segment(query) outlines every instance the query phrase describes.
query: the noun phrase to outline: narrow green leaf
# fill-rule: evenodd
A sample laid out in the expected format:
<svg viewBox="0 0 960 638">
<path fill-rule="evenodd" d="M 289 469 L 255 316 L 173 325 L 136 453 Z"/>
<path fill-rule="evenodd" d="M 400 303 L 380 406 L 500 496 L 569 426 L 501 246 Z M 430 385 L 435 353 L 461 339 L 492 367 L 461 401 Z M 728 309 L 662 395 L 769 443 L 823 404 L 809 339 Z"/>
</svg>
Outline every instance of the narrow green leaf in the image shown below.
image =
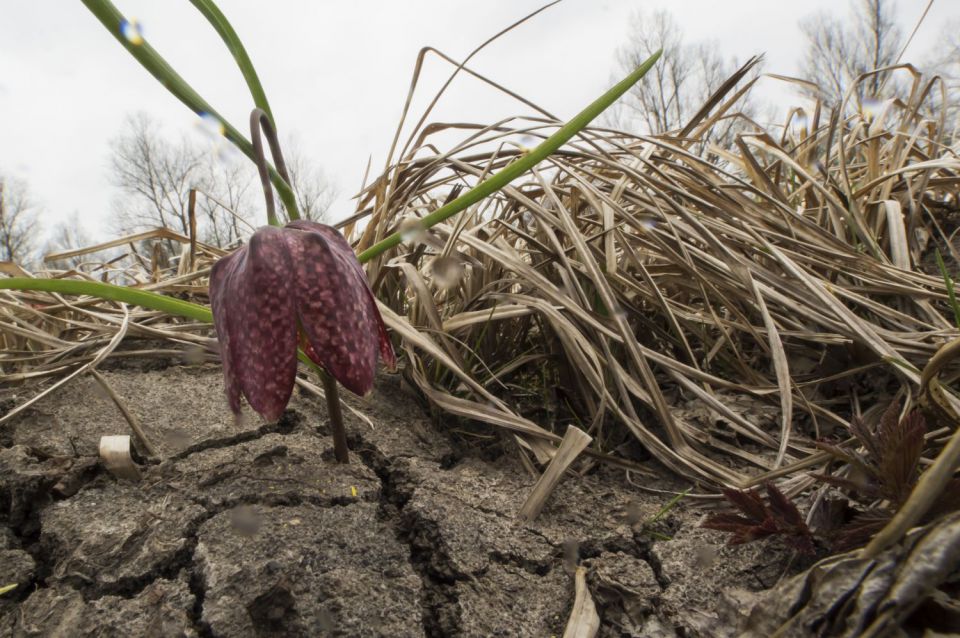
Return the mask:
<svg viewBox="0 0 960 638">
<path fill-rule="evenodd" d="M 950 305 L 953 311 L 956 325 L 960 329 L 960 307 L 956 298 L 954 281 L 949 274 L 941 254 L 938 249 L 935 252 L 936 261 L 946 286 Z"/>
<path fill-rule="evenodd" d="M 0 595 L 6 594 L 7 593 L 15 589 L 18 585 L 17 583 L 12 583 L 14 584 L 3 585 L 5 586 L 0 586 Z"/>
<path fill-rule="evenodd" d="M 240 39 L 225 16 L 219 9 L 213 0 L 190 0 L 194 6 L 211 24 L 223 40 L 237 64 L 246 82 L 256 106 L 265 112 L 276 128 L 276 124 L 260 79 Z"/>
<path fill-rule="evenodd" d="M 167 313 L 211 324 L 214 318 L 209 307 L 177 299 L 154 292 L 99 282 L 62 279 L 15 278 L 0 278 L 0 289 L 29 290 L 76 295 L 84 295 L 121 302 Z M 298 349 L 298 358 L 316 370 L 321 370 L 302 351 Z"/>
<path fill-rule="evenodd" d="M 136 43 L 125 37 L 122 31 L 122 25 L 128 22 L 121 12 L 108 0 L 81 0 L 88 9 L 137 61 L 179 100 L 198 115 L 207 114 L 216 118 L 224 128 L 224 136 L 246 155 L 250 160 L 256 161 L 251 143 L 231 124 L 187 83 L 146 40 L 141 38 Z M 290 187 L 271 166 L 270 176 L 280 198 L 288 211 L 297 211 L 296 199 Z"/>
<path fill-rule="evenodd" d="M 126 303 L 204 322 L 212 322 L 212 313 L 208 307 L 149 291 L 99 282 L 66 279 L 14 278 L 0 278 L 0 289 L 29 290 L 76 295 L 86 295 Z"/>
<path fill-rule="evenodd" d="M 688 488 L 685 490 L 676 494 L 651 518 L 649 522 L 653 523 L 657 522 L 673 509 L 679 502 L 691 492 L 692 488 Z"/>
<path fill-rule="evenodd" d="M 659 50 L 633 72 L 595 101 L 534 149 L 466 193 L 423 219 L 423 224 L 427 228 L 446 219 L 499 190 L 550 155 L 580 131 L 640 79 L 650 69 L 660 56 Z M 91 296 L 127 303 L 205 322 L 212 322 L 212 314 L 207 307 L 148 291 L 98 282 L 61 279 L 14 278 L 0 278 L 0 289 L 32 290 Z M 118 38 L 130 50 L 153 52 L 146 43 L 135 45 L 126 41 L 120 32 L 120 22 L 124 19 L 108 0 L 82 0 L 88 7 Z M 397 232 L 359 255 L 359 261 L 365 262 L 401 242 Z M 160 74 L 156 77 L 180 78 L 168 67 L 169 75 Z M 164 63 L 157 55 L 149 64 Z M 183 81 L 185 89 L 193 90 Z M 196 100 L 203 101 L 194 93 Z"/>
<path fill-rule="evenodd" d="M 420 220 L 424 228 L 428 228 L 447 219 L 502 188 L 552 154 L 584 128 L 644 76 L 660 57 L 662 50 L 656 52 L 628 76 L 606 92 L 539 145 L 469 191 Z M 397 232 L 389 236 L 360 254 L 358 258 L 362 264 L 378 256 L 387 250 L 401 243 L 401 233 Z"/>
</svg>

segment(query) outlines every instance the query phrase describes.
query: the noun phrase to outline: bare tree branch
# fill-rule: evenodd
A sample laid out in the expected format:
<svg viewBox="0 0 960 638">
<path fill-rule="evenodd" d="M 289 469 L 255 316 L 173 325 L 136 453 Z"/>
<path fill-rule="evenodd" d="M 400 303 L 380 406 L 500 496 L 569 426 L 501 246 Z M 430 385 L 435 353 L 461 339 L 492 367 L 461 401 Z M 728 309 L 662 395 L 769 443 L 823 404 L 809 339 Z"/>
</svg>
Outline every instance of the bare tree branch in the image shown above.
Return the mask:
<svg viewBox="0 0 960 638">
<path fill-rule="evenodd" d="M 201 144 L 185 138 L 174 144 L 163 137 L 157 124 L 144 114 L 129 117 L 121 135 L 112 141 L 111 179 L 124 195 L 115 202 L 117 229 L 123 232 L 133 232 L 164 225 L 182 234 L 189 234 L 189 194 L 192 188 L 198 190 L 197 212 L 200 240 L 223 248 L 242 239 L 258 222 L 259 182 L 251 165 L 224 160 L 214 149 L 207 149 Z M 289 153 L 292 184 L 303 216 L 315 220 L 322 219 L 336 194 L 320 169 L 312 164 L 292 145 Z"/>
<path fill-rule="evenodd" d="M 683 128 L 713 93 L 739 67 L 732 61 L 725 61 L 720 54 L 717 45 L 711 42 L 684 44 L 682 30 L 670 12 L 663 10 L 650 12 L 641 11 L 633 15 L 631 22 L 631 40 L 618 51 L 618 66 L 623 73 L 631 71 L 659 49 L 663 48 L 663 55 L 659 62 L 612 110 L 612 115 L 606 118 L 609 124 L 627 130 L 653 134 L 661 134 Z M 743 121 L 737 118 L 729 118 L 721 121 L 708 132 L 709 137 L 700 141 L 699 150 L 703 151 L 710 142 L 724 146 L 732 144 L 733 136 L 743 128 Z M 748 100 L 744 100 L 737 110 L 753 118 L 755 109 Z"/>
<path fill-rule="evenodd" d="M 0 176 L 0 260 L 11 261 L 23 265 L 31 261 L 34 257 L 36 233 L 38 222 L 38 209 L 29 196 L 26 185 L 20 181 Z"/>
<path fill-rule="evenodd" d="M 800 28 L 807 42 L 801 68 L 803 76 L 821 86 L 819 96 L 829 107 L 836 107 L 841 103 L 846 92 L 861 74 L 894 64 L 903 42 L 901 31 L 894 21 L 896 7 L 892 0 L 857 0 L 851 2 L 849 15 L 842 18 L 823 12 L 800 20 Z M 879 99 L 881 87 L 886 79 L 883 75 L 875 74 L 857 86 L 853 106 L 858 109 L 866 98 Z M 888 87 L 894 92 L 898 89 L 894 83 L 888 83 Z"/>
</svg>

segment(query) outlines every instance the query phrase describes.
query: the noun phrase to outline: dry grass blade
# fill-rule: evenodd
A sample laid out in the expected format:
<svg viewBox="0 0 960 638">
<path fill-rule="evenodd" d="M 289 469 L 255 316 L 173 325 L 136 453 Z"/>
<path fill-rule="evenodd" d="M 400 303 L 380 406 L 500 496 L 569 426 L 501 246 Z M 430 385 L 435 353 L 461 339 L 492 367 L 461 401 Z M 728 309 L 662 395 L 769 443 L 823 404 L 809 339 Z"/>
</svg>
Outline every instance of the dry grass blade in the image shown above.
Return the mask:
<svg viewBox="0 0 960 638">
<path fill-rule="evenodd" d="M 130 315 L 126 305 L 121 305 L 124 315 L 122 323 L 108 343 L 87 363 L 76 369 L 33 397 L 8 412 L 0 419 L 0 423 L 6 422 L 43 398 L 81 374 L 94 370 L 97 365 L 109 356 L 120 343 L 126 335 L 130 324 Z"/>
<path fill-rule="evenodd" d="M 555 454 L 547 467 L 533 488 L 518 512 L 518 517 L 529 522 L 535 520 L 565 472 L 581 453 L 592 441 L 592 437 L 574 426 L 569 426 Z"/>
<path fill-rule="evenodd" d="M 562 638 L 593 638 L 599 630 L 600 620 L 587 585 L 586 578 L 587 569 L 579 566 L 575 573 L 575 598 L 573 608 Z"/>
<path fill-rule="evenodd" d="M 901 387 L 915 395 L 922 367 L 953 332 L 945 315 L 946 287 L 928 266 L 932 247 L 949 233 L 926 223 L 957 198 L 957 160 L 948 147 L 928 146 L 929 135 L 904 137 L 895 131 L 919 129 L 918 103 L 890 104 L 883 129 L 855 117 L 827 123 L 796 138 L 787 130 L 779 142 L 763 132 L 745 133 L 739 146 L 710 161 L 688 152 L 686 140 L 593 129 L 552 157 L 552 165 L 503 190 L 453 224 L 437 226 L 371 265 L 371 279 L 384 303 L 411 322 L 403 336 L 418 352 L 407 374 L 435 405 L 465 419 L 486 421 L 522 435 L 527 423 L 547 424 L 554 433 L 574 424 L 594 436 L 593 450 L 615 450 L 634 438 L 665 465 L 696 481 L 742 487 L 825 462 L 811 442 L 829 432 L 843 433 L 852 414 Z M 445 123 L 426 128 L 404 163 L 391 166 L 359 199 L 377 213 L 363 241 L 368 244 L 397 229 L 411 215 L 421 216 L 443 204 L 453 187 L 468 186 L 512 160 L 511 145 L 534 129 L 547 135 L 550 120 L 517 118 L 490 126 Z M 436 258 L 455 254 L 462 265 L 456 285 L 441 287 L 422 276 Z M 463 130 L 465 141 L 441 152 L 431 135 Z M 734 81 L 711 104 L 729 109 L 738 85 Z M 839 383 L 853 384 L 853 393 L 836 394 Z M 709 107 L 699 123 L 715 121 Z M 385 198 L 382 184 L 391 184 L 391 197 Z M 462 353 L 457 366 L 451 346 Z"/>
<path fill-rule="evenodd" d="M 157 451 L 150 441 L 142 427 L 138 419 L 128 408 L 126 404 L 118 394 L 113 389 L 107 380 L 95 369 L 90 369 L 90 373 L 104 391 L 110 398 L 121 412 L 125 419 L 129 424 L 137 439 L 147 455 L 154 458 L 158 457 Z"/>
</svg>

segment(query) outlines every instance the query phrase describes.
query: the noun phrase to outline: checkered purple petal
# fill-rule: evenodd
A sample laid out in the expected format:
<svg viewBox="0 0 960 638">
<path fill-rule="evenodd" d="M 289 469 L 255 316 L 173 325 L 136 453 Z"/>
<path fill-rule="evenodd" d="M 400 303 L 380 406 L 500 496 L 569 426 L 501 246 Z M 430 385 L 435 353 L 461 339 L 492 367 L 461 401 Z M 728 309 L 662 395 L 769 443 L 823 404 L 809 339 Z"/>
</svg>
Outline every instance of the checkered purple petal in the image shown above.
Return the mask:
<svg viewBox="0 0 960 638">
<path fill-rule="evenodd" d="M 269 420 L 279 419 L 288 402 L 295 382 L 297 333 L 295 314 L 296 293 L 292 276 L 293 268 L 283 230 L 271 227 L 257 229 L 247 246 L 220 260 L 213 267 L 210 283 L 211 304 L 216 328 L 220 340 L 228 400 L 231 408 L 237 414 L 240 410 L 240 392 L 244 395 L 253 409 Z"/>
<path fill-rule="evenodd" d="M 395 366 L 395 356 L 365 274 L 349 244 L 336 229 L 319 223 L 302 220 L 289 223 L 286 228 L 295 231 L 286 235 L 297 274 L 297 306 L 300 323 L 322 366 L 350 391 L 363 395 L 373 386 L 378 351 L 388 365 Z"/>
</svg>

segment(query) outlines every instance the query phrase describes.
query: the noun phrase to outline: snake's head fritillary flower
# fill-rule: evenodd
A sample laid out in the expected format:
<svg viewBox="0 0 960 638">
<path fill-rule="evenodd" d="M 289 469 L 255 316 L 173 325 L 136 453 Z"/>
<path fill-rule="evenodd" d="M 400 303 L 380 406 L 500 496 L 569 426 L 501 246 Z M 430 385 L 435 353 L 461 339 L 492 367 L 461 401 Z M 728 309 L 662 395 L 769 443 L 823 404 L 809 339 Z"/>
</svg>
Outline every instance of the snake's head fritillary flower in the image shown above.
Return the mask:
<svg viewBox="0 0 960 638">
<path fill-rule="evenodd" d="M 257 230 L 247 245 L 218 261 L 211 270 L 210 293 L 214 322 L 220 342 L 228 402 L 234 413 L 239 414 L 241 393 L 252 408 L 268 420 L 278 420 L 289 401 L 295 381 L 298 344 L 311 359 L 349 390 L 361 396 L 372 388 L 378 355 L 392 368 L 397 361 L 367 279 L 349 244 L 335 228 L 314 222 L 299 219 L 282 228 L 267 226 Z"/>
</svg>

